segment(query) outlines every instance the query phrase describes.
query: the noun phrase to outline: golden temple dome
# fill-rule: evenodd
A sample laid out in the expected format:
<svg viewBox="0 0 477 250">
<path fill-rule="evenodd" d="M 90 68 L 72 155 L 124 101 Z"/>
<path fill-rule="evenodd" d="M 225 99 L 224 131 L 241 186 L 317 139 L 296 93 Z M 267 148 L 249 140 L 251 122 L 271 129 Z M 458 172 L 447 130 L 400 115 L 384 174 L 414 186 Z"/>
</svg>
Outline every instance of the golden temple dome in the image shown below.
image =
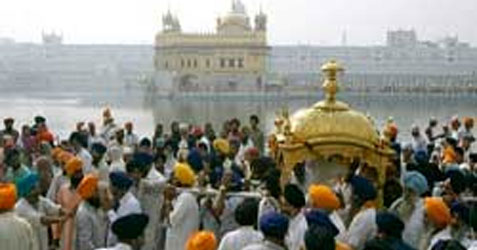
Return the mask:
<svg viewBox="0 0 477 250">
<path fill-rule="evenodd" d="M 373 149 L 379 146 L 380 140 L 379 135 L 371 120 L 367 116 L 362 113 L 352 109 L 345 103 L 336 100 L 336 94 L 338 90 L 337 75 L 344 70 L 336 61 L 330 61 L 321 68 L 325 76 L 323 87 L 326 96 L 325 100 L 319 102 L 309 108 L 300 110 L 290 117 L 290 130 L 293 142 L 305 142 L 310 145 L 336 143 L 343 143 Z"/>
</svg>

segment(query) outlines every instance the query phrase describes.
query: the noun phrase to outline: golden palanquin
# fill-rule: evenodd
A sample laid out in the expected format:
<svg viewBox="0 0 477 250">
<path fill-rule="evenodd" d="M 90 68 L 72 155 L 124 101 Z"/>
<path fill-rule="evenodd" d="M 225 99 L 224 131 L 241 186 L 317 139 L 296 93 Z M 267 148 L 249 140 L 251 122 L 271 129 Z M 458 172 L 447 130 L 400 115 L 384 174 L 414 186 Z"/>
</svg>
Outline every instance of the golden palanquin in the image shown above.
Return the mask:
<svg viewBox="0 0 477 250">
<path fill-rule="evenodd" d="M 275 120 L 276 131 L 271 137 L 271 148 L 272 154 L 278 162 L 282 170 L 282 183 L 287 183 L 291 176 L 294 167 L 298 164 L 310 160 L 324 163 L 329 162 L 348 167 L 354 158 L 359 157 L 362 163 L 367 163 L 367 165 L 376 169 L 377 175 L 377 185 L 381 195 L 386 176 L 386 168 L 392 161 L 393 153 L 386 139 L 381 138 L 370 117 L 352 109 L 345 103 L 336 100 L 336 94 L 338 90 L 337 76 L 344 70 L 336 61 L 330 61 L 321 67 L 325 77 L 323 88 L 326 95 L 325 99 L 308 108 L 299 110 L 289 117 L 288 111 L 283 111 Z M 332 166 L 325 164 L 318 164 L 316 168 Z"/>
</svg>

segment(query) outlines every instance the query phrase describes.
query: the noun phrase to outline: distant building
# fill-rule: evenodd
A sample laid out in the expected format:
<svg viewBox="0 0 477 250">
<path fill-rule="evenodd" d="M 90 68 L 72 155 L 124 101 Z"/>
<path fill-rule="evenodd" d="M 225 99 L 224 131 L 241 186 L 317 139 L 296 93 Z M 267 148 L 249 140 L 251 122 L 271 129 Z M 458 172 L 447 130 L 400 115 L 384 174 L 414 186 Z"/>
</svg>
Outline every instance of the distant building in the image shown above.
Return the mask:
<svg viewBox="0 0 477 250">
<path fill-rule="evenodd" d="M 418 42 L 416 32 L 413 30 L 398 30 L 394 31 L 388 31 L 387 34 L 386 43 L 388 47 L 414 47 L 418 45 Z"/>
<path fill-rule="evenodd" d="M 42 43 L 46 45 L 61 45 L 63 42 L 63 37 L 61 34 L 57 34 L 53 32 L 51 33 L 47 33 L 43 32 L 42 35 Z"/>
<path fill-rule="evenodd" d="M 267 59 L 269 51 L 267 44 L 267 16 L 261 12 L 255 16 L 253 28 L 244 5 L 240 0 L 233 0 L 231 10 L 225 16 L 217 18 L 216 32 L 208 34 L 196 33 L 186 33 L 182 32 L 179 20 L 168 11 L 163 17 L 163 30 L 156 35 L 155 44 L 155 67 L 158 72 L 168 72 L 174 75 L 175 85 L 179 90 L 219 90 L 223 89 L 234 90 L 255 88 L 263 83 L 267 68 Z"/>
</svg>

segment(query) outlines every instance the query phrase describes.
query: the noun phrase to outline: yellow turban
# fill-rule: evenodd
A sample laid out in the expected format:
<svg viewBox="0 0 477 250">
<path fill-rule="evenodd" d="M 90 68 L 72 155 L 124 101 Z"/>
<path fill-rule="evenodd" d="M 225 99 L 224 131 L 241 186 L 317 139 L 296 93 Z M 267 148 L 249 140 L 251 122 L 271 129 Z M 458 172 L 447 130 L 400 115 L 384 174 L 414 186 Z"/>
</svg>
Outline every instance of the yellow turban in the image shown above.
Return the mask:
<svg viewBox="0 0 477 250">
<path fill-rule="evenodd" d="M 59 156 L 60 156 L 62 152 L 64 152 L 62 148 L 58 147 L 54 147 L 56 148 L 52 149 L 51 154 L 52 159 L 55 160 L 59 160 Z"/>
<path fill-rule="evenodd" d="M 220 138 L 221 139 L 217 139 L 213 142 L 213 146 L 216 151 L 218 151 L 223 154 L 229 154 L 230 152 L 230 145 L 228 141 Z"/>
<path fill-rule="evenodd" d="M 308 194 L 311 200 L 312 204 L 313 207 L 316 208 L 321 209 L 325 209 L 330 211 L 335 210 L 340 208 L 340 202 L 337 196 L 333 191 L 332 189 L 327 186 L 323 185 L 311 185 L 308 190 Z"/>
<path fill-rule="evenodd" d="M 65 151 L 64 151 L 60 153 L 58 157 L 58 161 L 64 165 L 72 158 L 75 156 L 69 152 Z"/>
<path fill-rule="evenodd" d="M 67 175 L 71 177 L 74 173 L 82 169 L 83 163 L 81 159 L 77 157 L 72 157 L 71 160 L 70 158 L 66 164 L 65 169 Z"/>
<path fill-rule="evenodd" d="M 437 228 L 441 229 L 445 227 L 450 223 L 451 219 L 450 209 L 447 206 L 442 199 L 443 198 L 437 197 L 429 197 L 424 199 L 426 214 L 427 214 L 427 218 L 435 224 Z"/>
<path fill-rule="evenodd" d="M 17 194 L 15 185 L 11 183 L 0 183 L 0 211 L 4 211 L 11 210 L 14 208 L 16 202 Z"/>
<path fill-rule="evenodd" d="M 193 171 L 188 164 L 182 163 L 177 163 L 174 168 L 174 176 L 181 184 L 190 186 L 194 185 L 195 181 L 195 175 Z"/>
<path fill-rule="evenodd" d="M 214 233 L 206 231 L 201 231 L 194 234 L 190 237 L 189 238 L 186 245 L 186 250 L 215 250 L 217 246 L 217 242 Z"/>
<path fill-rule="evenodd" d="M 87 174 L 82 180 L 77 188 L 77 191 L 81 198 L 85 200 L 91 198 L 94 194 L 97 189 L 99 180 L 97 176 L 93 174 Z"/>
</svg>

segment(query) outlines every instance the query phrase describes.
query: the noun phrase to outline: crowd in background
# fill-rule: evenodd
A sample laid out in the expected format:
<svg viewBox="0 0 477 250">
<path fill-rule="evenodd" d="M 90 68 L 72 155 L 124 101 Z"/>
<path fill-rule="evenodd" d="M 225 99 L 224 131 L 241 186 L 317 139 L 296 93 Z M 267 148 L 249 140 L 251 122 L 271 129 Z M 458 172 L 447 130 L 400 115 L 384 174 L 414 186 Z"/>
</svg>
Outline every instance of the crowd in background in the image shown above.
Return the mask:
<svg viewBox="0 0 477 250">
<path fill-rule="evenodd" d="M 23 125 L 19 133 L 13 118 L 4 118 L 4 129 L 0 131 L 0 250 L 40 250 L 57 249 L 74 250 L 107 249 L 182 250 L 231 250 L 286 249 L 290 250 L 373 249 L 477 249 L 475 197 L 477 190 L 477 152 L 472 152 L 474 120 L 470 118 L 454 118 L 439 128 L 437 119 L 430 119 L 428 127 L 423 130 L 416 126 L 411 127 L 412 141 L 400 142 L 398 126 L 391 120 L 387 123 L 381 134 L 389 139 L 389 145 L 395 153 L 392 165 L 386 167 L 386 183 L 379 187 L 377 166 L 370 167 L 361 159 L 356 158 L 347 168 L 347 174 L 335 180 L 331 186 L 314 182 L 307 173 L 317 165 L 306 162 L 296 165 L 290 182 L 282 185 L 280 168 L 267 149 L 269 137 L 262 131 L 259 117 L 252 115 L 246 125 L 238 119 L 227 120 L 217 132 L 209 122 L 203 126 L 173 122 L 168 130 L 158 123 L 151 138 L 135 134 L 133 122 L 118 124 L 114 118 L 110 109 L 103 111 L 103 122 L 98 129 L 95 123 L 78 122 L 67 140 L 60 140 L 55 137 L 45 117 L 37 116 L 31 125 Z M 382 197 L 378 194 L 380 189 L 384 190 Z"/>
</svg>

